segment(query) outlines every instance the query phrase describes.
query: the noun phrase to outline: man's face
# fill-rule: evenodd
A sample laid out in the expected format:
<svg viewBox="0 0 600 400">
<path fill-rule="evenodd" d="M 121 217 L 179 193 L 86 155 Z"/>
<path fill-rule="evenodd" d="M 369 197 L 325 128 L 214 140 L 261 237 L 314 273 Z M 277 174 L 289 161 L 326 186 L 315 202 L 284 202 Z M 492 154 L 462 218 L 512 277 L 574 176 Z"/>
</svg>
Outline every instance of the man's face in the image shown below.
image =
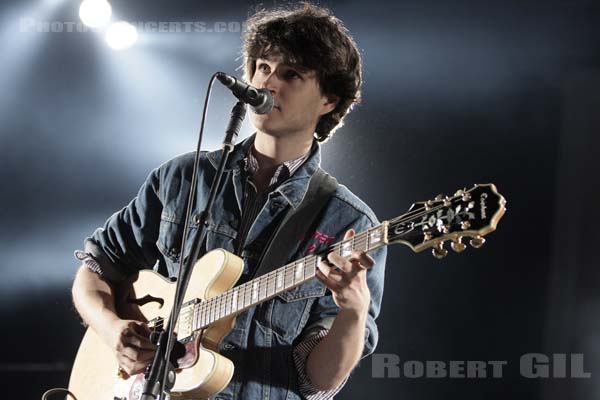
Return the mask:
<svg viewBox="0 0 600 400">
<path fill-rule="evenodd" d="M 256 129 L 269 135 L 280 137 L 291 136 L 312 137 L 317 123 L 321 115 L 328 113 L 335 108 L 335 103 L 328 101 L 327 97 L 321 94 L 315 71 L 300 71 L 282 63 L 281 57 L 270 57 L 269 59 L 256 59 L 256 71 L 250 84 L 258 88 L 268 88 L 274 96 L 274 107 L 271 113 L 264 115 L 251 114 L 251 120 Z"/>
</svg>

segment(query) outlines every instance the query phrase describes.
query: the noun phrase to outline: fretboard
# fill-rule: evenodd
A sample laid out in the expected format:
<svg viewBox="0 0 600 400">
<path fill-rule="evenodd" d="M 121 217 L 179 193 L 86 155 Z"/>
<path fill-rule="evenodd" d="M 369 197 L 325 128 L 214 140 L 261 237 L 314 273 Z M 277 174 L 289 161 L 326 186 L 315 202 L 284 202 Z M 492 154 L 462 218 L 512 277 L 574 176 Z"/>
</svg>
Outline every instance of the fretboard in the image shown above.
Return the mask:
<svg viewBox="0 0 600 400">
<path fill-rule="evenodd" d="M 178 324 L 178 335 L 180 339 L 190 335 L 197 330 L 205 328 L 217 321 L 239 313 L 298 286 L 316 277 L 317 264 L 329 253 L 334 252 L 349 259 L 353 250 L 369 252 L 386 245 L 385 240 L 385 233 L 386 225 L 385 223 L 358 234 L 351 238 L 335 244 L 318 253 L 307 256 L 233 288 L 205 301 L 183 305 Z"/>
</svg>

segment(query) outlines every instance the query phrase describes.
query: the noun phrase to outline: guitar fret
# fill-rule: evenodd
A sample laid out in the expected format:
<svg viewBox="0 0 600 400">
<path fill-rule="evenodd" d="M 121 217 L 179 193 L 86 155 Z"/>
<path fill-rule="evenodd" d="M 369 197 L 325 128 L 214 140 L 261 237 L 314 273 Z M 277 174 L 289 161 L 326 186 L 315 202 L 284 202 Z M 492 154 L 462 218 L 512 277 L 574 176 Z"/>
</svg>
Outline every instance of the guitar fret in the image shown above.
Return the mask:
<svg viewBox="0 0 600 400">
<path fill-rule="evenodd" d="M 360 250 L 360 251 L 367 252 L 368 250 L 368 235 L 365 234 L 367 233 L 361 233 L 359 236 L 361 245 Z"/>
<path fill-rule="evenodd" d="M 232 311 L 234 311 L 234 312 L 238 310 L 238 289 L 234 289 L 232 295 Z"/>
<path fill-rule="evenodd" d="M 210 304 L 211 306 L 210 300 L 207 300 L 207 302 L 205 305 L 205 314 L 206 324 L 208 325 L 210 322 Z"/>
<path fill-rule="evenodd" d="M 207 326 L 210 322 L 210 300 L 207 300 L 204 310 L 205 318 L 205 323 Z"/>
<path fill-rule="evenodd" d="M 296 264 L 295 263 L 294 273 L 294 277 L 295 283 L 302 282 L 304 278 L 304 264 L 302 261 Z"/>
<path fill-rule="evenodd" d="M 245 291 L 245 287 L 243 284 L 240 288 L 238 295 L 238 310 L 240 310 L 244 308 L 244 301 Z"/>
<path fill-rule="evenodd" d="M 224 306 L 225 315 L 229 315 L 231 312 L 231 300 L 230 298 L 231 294 L 228 290 L 226 293 L 225 291 L 225 308 Z"/>
<path fill-rule="evenodd" d="M 202 302 L 198 304 L 199 322 L 198 321 L 199 327 L 204 326 L 204 302 Z"/>
<path fill-rule="evenodd" d="M 213 300 L 213 320 L 212 322 L 216 321 L 218 319 L 219 305 L 219 296 L 215 296 L 212 300 Z"/>
<path fill-rule="evenodd" d="M 213 314 L 212 322 L 216 321 L 218 318 L 218 296 L 216 296 L 212 298 L 213 306 Z"/>
<path fill-rule="evenodd" d="M 197 310 L 197 306 L 195 303 L 192 308 L 192 323 L 191 325 L 193 330 L 197 329 L 198 315 Z"/>
<path fill-rule="evenodd" d="M 350 241 L 346 241 L 342 242 L 342 245 L 340 255 L 343 257 L 348 257 L 351 255 L 353 246 L 353 237 Z"/>
<path fill-rule="evenodd" d="M 252 290 L 252 301 L 257 301 L 258 299 L 258 283 L 257 281 L 253 281 Z"/>
<path fill-rule="evenodd" d="M 274 276 L 273 272 L 271 272 L 267 274 L 267 286 L 266 293 L 267 297 L 269 297 L 275 294 L 274 280 Z"/>
<path fill-rule="evenodd" d="M 279 269 L 278 271 L 277 269 L 276 283 L 276 287 L 278 291 L 283 289 L 284 287 L 284 269 Z"/>
<path fill-rule="evenodd" d="M 244 289 L 244 307 L 246 307 L 250 305 L 251 303 L 252 289 L 250 284 L 248 283 L 246 283 Z"/>
<path fill-rule="evenodd" d="M 260 277 L 259 282 L 259 299 L 262 300 L 266 298 L 267 296 L 266 292 L 267 290 L 267 282 L 266 278 L 268 278 L 268 276 L 264 275 Z"/>
<path fill-rule="evenodd" d="M 218 320 L 219 319 L 222 318 L 225 314 L 225 308 L 226 304 L 225 303 L 225 299 L 226 297 L 224 293 L 219 296 Z"/>
<path fill-rule="evenodd" d="M 246 286 L 244 283 L 242 286 L 241 284 L 239 288 L 238 299 L 238 310 L 242 310 L 245 306 Z"/>
<path fill-rule="evenodd" d="M 287 265 L 285 269 L 285 288 L 288 288 L 294 285 L 293 277 L 293 265 Z"/>
</svg>

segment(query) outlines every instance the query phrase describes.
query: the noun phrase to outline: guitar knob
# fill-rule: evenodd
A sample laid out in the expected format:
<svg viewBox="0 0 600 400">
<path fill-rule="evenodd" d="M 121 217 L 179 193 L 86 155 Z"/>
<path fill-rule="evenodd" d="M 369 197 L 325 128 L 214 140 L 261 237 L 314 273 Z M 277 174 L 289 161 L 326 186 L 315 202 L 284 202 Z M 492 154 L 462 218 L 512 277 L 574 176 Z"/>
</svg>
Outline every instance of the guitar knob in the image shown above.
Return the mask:
<svg viewBox="0 0 600 400">
<path fill-rule="evenodd" d="M 448 254 L 448 250 L 444 249 L 444 243 L 443 241 L 438 243 L 438 245 L 432 249 L 432 253 L 435 258 L 440 259 L 444 258 Z"/>
<path fill-rule="evenodd" d="M 425 202 L 424 205 L 425 210 L 428 211 L 433 207 L 433 201 L 429 200 Z"/>
<path fill-rule="evenodd" d="M 485 242 L 485 240 L 484 238 L 480 236 L 477 236 L 472 239 L 471 238 L 470 244 L 472 247 L 478 249 L 482 247 Z"/>
<path fill-rule="evenodd" d="M 463 196 L 463 195 L 467 190 L 468 189 L 465 188 L 457 190 L 454 194 L 455 197 L 459 196 Z"/>
<path fill-rule="evenodd" d="M 465 250 L 466 249 L 466 245 L 463 243 L 462 242 L 462 237 L 458 237 L 456 240 L 451 243 L 451 248 L 457 253 L 459 253 Z"/>
</svg>

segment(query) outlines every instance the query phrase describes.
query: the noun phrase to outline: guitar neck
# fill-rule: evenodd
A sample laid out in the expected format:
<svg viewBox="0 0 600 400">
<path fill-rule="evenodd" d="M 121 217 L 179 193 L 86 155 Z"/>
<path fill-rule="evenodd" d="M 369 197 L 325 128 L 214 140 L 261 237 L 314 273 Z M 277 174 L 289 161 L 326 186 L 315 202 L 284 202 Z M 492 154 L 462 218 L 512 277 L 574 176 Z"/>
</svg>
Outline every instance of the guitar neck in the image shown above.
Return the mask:
<svg viewBox="0 0 600 400">
<path fill-rule="evenodd" d="M 336 253 L 348 259 L 354 250 L 369 252 L 388 244 L 384 241 L 386 237 L 387 221 L 377 226 L 360 233 L 349 239 L 337 243 L 316 254 L 307 256 L 233 288 L 203 302 L 184 305 L 180 315 L 179 332 L 193 332 L 207 327 L 218 320 L 232 316 L 292 289 L 316 277 L 317 266 L 322 257 L 332 252 Z"/>
<path fill-rule="evenodd" d="M 470 190 L 461 189 L 452 196 L 439 196 L 432 200 L 413 204 L 409 212 L 358 234 L 353 237 L 328 247 L 322 251 L 305 257 L 229 290 L 202 302 L 197 299 L 183 305 L 178 322 L 178 333 L 185 337 L 200 329 L 205 328 L 217 321 L 232 316 L 272 298 L 314 278 L 321 258 L 332 252 L 346 258 L 350 257 L 353 250 L 369 252 L 392 243 L 403 243 L 417 253 L 429 247 L 436 258 L 443 258 L 448 252 L 443 248 L 444 240 L 453 240 L 453 250 L 460 253 L 466 247 L 462 242 L 463 237 L 472 237 L 471 245 L 478 249 L 484 242 L 482 236 L 494 231 L 498 222 L 505 212 L 506 200 L 497 191 L 493 184 L 474 185 Z"/>
</svg>

